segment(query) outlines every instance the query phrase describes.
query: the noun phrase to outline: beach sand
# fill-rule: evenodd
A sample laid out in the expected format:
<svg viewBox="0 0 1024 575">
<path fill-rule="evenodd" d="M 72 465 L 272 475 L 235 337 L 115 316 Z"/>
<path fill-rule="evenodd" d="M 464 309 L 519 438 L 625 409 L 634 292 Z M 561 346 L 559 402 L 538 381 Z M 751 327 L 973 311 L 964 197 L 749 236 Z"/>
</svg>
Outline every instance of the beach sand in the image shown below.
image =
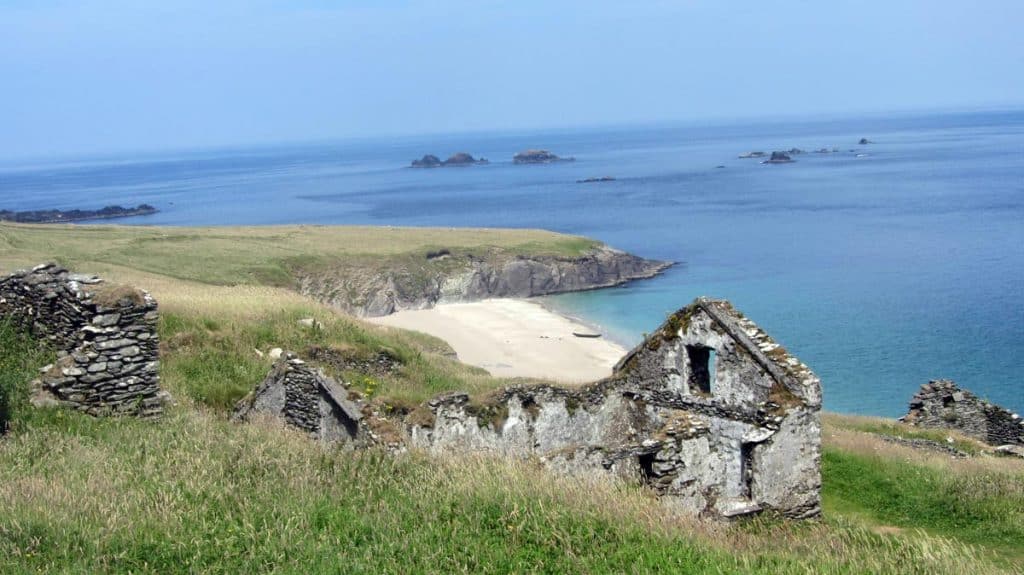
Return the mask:
<svg viewBox="0 0 1024 575">
<path fill-rule="evenodd" d="M 433 335 L 449 343 L 464 363 L 482 367 L 496 377 L 528 377 L 548 379 L 564 383 L 579 383 L 597 380 L 610 375 L 614 364 L 628 351 L 623 347 L 604 338 L 582 338 L 574 336 L 573 332 L 593 332 L 592 328 L 551 311 L 536 303 L 517 299 L 491 299 L 469 303 L 441 304 L 432 309 L 400 311 L 388 316 L 368 319 L 373 323 L 418 331 Z"/>
</svg>

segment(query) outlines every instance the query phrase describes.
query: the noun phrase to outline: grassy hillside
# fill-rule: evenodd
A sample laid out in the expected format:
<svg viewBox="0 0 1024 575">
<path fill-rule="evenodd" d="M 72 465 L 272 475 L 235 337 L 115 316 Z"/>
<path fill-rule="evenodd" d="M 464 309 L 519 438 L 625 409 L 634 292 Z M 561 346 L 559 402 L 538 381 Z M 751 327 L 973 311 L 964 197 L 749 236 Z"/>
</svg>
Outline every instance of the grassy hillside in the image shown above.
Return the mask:
<svg viewBox="0 0 1024 575">
<path fill-rule="evenodd" d="M 397 408 L 447 389 L 484 390 L 508 383 L 451 360 L 446 344 L 430 337 L 378 328 L 340 315 L 287 289 L 258 285 L 220 285 L 180 279 L 138 268 L 112 250 L 95 261 L 72 252 L 65 262 L 149 289 L 161 301 L 162 383 L 178 400 L 162 421 L 99 420 L 62 411 L 25 409 L 23 395 L 14 393 L 12 433 L 0 440 L 0 573 L 57 572 L 369 573 L 452 572 L 921 573 L 1018 573 L 1024 563 L 1024 464 L 981 455 L 965 461 L 889 443 L 882 436 L 920 434 L 895 423 L 873 419 L 830 416 L 825 420 L 823 466 L 825 517 L 819 522 L 791 523 L 768 517 L 725 525 L 708 525 L 674 514 L 641 488 L 608 481 L 581 482 L 548 474 L 532 463 L 485 458 L 439 458 L 418 454 L 355 453 L 319 445 L 271 420 L 237 426 L 226 419 L 229 407 L 263 378 L 271 364 L 255 352 L 277 346 L 301 351 L 314 344 L 367 355 L 386 349 L 404 363 L 398 372 L 371 382 L 349 376 L 354 385 Z M 0 327 L 0 386 L 18 387 L 48 358 L 11 330 Z M 17 254 L 0 250 L 0 268 L 35 262 L 44 249 L 22 243 Z M 296 324 L 301 317 L 316 317 L 324 327 L 315 331 Z M 194 266 L 195 278 L 212 278 L 221 272 Z M 956 443 L 980 452 L 978 445 L 959 437 Z"/>
<path fill-rule="evenodd" d="M 12 268 L 42 261 L 56 261 L 68 267 L 100 272 L 123 267 L 214 285 L 253 285 L 290 286 L 297 271 L 334 267 L 360 270 L 366 274 L 385 269 L 413 271 L 418 267 L 450 265 L 461 258 L 499 259 L 517 256 L 577 256 L 600 244 L 589 239 L 537 230 L 517 230 L 332 226 L 282 226 L 199 228 L 55 225 L 23 225 L 0 222 L 0 268 Z M 427 262 L 426 253 L 448 250 L 453 257 Z"/>
</svg>

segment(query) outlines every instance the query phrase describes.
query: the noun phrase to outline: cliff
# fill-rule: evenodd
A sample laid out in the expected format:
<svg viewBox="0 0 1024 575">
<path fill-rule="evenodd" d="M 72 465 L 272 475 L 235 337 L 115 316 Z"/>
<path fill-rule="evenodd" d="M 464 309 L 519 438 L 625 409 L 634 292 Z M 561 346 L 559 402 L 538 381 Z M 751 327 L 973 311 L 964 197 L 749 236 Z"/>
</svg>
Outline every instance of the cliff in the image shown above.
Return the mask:
<svg viewBox="0 0 1024 575">
<path fill-rule="evenodd" d="M 402 267 L 384 269 L 368 273 L 355 267 L 343 266 L 296 270 L 297 289 L 302 293 L 358 316 L 383 316 L 402 309 L 423 309 L 441 303 L 478 300 L 493 297 L 529 297 L 615 286 L 632 280 L 654 277 L 673 263 L 646 259 L 604 246 L 598 246 L 577 257 L 539 256 L 476 257 L 470 254 L 447 253 L 439 255 L 429 254 L 424 261 Z"/>
</svg>

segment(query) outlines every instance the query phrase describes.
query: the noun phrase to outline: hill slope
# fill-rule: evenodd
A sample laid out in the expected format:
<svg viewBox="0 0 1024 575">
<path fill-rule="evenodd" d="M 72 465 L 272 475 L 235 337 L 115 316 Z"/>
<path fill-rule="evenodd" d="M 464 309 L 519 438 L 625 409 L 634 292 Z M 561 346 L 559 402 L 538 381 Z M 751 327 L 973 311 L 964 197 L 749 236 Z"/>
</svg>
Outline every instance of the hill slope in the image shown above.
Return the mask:
<svg viewBox="0 0 1024 575">
<path fill-rule="evenodd" d="M 123 259 L 116 248 L 69 250 L 69 261 L 82 272 L 96 272 L 149 289 L 161 303 L 162 383 L 177 400 L 163 421 L 98 420 L 72 413 L 15 406 L 14 429 L 0 441 L 0 563 L 1 572 L 494 572 L 887 573 L 994 573 L 1019 571 L 1024 555 L 1024 464 L 980 455 L 966 460 L 889 443 L 886 436 L 934 436 L 884 420 L 831 416 L 825 417 L 823 471 L 825 516 L 821 522 L 790 523 L 767 517 L 725 525 L 706 525 L 678 515 L 639 487 L 608 481 L 586 483 L 545 473 L 532 464 L 481 457 L 457 458 L 346 452 L 319 445 L 271 421 L 240 425 L 228 422 L 228 409 L 265 376 L 271 362 L 256 353 L 276 346 L 303 352 L 314 346 L 366 358 L 386 349 L 402 366 L 388 374 L 339 373 L 351 387 L 374 398 L 379 410 L 399 410 L 444 390 L 484 391 L 509 383 L 452 360 L 444 342 L 414 333 L 380 330 L 289 289 L 259 284 L 227 285 L 197 281 L 223 272 L 197 263 L 210 255 L 181 250 L 174 259 L 193 266 L 188 281 L 136 267 L 129 240 Z M 23 385 L 46 358 L 10 329 L 0 325 L 0 386 Z M 22 244 L 0 253 L 0 267 L 33 263 L 46 248 Z M 312 330 L 296 323 L 314 316 L 324 327 Z M 979 453 L 982 447 L 957 437 L 959 447 Z M 209 246 L 202 237 L 182 244 Z"/>
</svg>

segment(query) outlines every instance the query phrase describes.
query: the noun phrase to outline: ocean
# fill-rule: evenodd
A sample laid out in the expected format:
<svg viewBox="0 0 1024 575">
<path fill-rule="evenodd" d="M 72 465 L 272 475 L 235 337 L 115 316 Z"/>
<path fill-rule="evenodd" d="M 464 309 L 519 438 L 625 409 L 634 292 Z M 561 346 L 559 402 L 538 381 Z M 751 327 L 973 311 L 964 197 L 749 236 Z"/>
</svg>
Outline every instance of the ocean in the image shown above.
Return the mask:
<svg viewBox="0 0 1024 575">
<path fill-rule="evenodd" d="M 797 121 L 773 121 L 412 137 L 60 160 L 0 162 L 0 209 L 86 208 L 150 203 L 162 211 L 152 216 L 115 220 L 111 223 L 169 225 L 352 224 L 416 226 L 534 227 L 588 236 L 642 256 L 680 262 L 661 277 L 618 288 L 544 298 L 545 304 L 595 325 L 624 344 L 635 344 L 670 313 L 701 295 L 728 299 L 810 366 L 822 378 L 826 408 L 836 412 L 900 416 L 917 387 L 931 379 L 948 378 L 986 398 L 1021 412 L 1024 404 L 1024 110 Z M 426 170 L 405 168 L 412 160 L 430 152 L 443 158 L 460 150 L 491 159 L 490 165 Z M 751 150 L 793 149 L 839 148 L 839 153 L 795 155 L 793 164 L 770 165 L 736 157 Z M 513 166 L 511 155 L 526 148 L 544 148 L 577 161 L 547 165 Z M 613 182 L 577 184 L 579 178 L 613 176 Z"/>
</svg>

